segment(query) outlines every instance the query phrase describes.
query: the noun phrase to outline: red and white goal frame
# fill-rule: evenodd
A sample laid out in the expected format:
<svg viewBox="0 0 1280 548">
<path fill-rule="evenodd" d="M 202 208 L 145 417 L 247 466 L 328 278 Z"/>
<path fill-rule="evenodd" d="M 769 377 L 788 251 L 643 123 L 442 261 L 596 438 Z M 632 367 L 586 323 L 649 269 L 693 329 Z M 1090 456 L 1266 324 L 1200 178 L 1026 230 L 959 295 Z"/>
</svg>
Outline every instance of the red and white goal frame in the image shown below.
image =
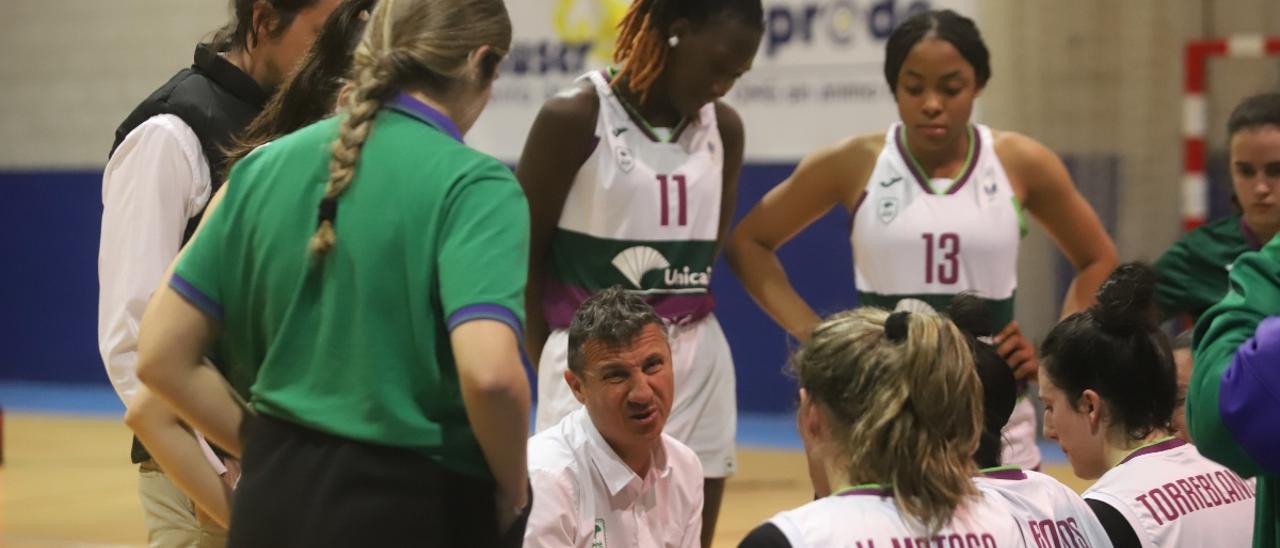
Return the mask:
<svg viewBox="0 0 1280 548">
<path fill-rule="evenodd" d="M 1182 186 L 1182 224 L 1184 230 L 1191 230 L 1205 222 L 1208 211 L 1209 195 L 1205 170 L 1207 152 L 1205 142 L 1208 120 L 1208 109 L 1205 95 L 1207 64 L 1210 57 L 1256 58 L 1280 55 L 1280 36 L 1266 37 L 1254 34 L 1243 34 L 1225 38 L 1194 40 L 1187 43 L 1184 50 L 1184 83 L 1183 122 L 1184 172 Z"/>
</svg>

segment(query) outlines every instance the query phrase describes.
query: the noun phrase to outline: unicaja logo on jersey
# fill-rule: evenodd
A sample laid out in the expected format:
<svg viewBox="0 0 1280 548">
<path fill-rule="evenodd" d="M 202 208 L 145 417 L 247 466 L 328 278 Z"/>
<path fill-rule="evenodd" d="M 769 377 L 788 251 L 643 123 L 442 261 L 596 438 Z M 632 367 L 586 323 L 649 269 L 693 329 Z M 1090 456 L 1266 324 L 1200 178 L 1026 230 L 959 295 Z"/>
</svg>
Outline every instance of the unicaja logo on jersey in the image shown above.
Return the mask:
<svg viewBox="0 0 1280 548">
<path fill-rule="evenodd" d="M 670 264 L 662 254 L 652 247 L 646 246 L 635 246 L 622 251 L 615 256 L 611 263 L 637 288 L 642 288 L 641 280 L 644 275 L 652 270 L 669 268 Z"/>
<path fill-rule="evenodd" d="M 692 271 L 687 265 L 680 270 L 670 269 L 664 270 L 664 283 L 668 286 L 708 286 L 711 272 L 711 266 L 704 271 Z"/>
<path fill-rule="evenodd" d="M 701 271 L 692 269 L 688 266 L 673 268 L 667 259 L 657 250 L 648 246 L 635 246 L 624 250 L 616 255 L 610 263 L 637 289 L 645 289 L 641 282 L 644 276 L 651 271 L 663 269 L 663 283 L 668 287 L 705 287 L 709 285 L 711 273 L 711 266 Z"/>
</svg>

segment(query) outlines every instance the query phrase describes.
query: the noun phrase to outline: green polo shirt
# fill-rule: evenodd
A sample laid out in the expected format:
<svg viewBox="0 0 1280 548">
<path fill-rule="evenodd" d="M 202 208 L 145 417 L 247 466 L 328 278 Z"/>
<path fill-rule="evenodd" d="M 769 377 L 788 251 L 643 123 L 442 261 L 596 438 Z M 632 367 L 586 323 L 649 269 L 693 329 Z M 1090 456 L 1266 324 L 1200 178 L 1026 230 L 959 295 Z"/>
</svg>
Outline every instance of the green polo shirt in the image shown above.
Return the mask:
<svg viewBox="0 0 1280 548">
<path fill-rule="evenodd" d="M 1194 320 L 1223 298 L 1229 292 L 1228 275 L 1232 264 L 1242 253 L 1258 250 L 1261 246 L 1239 215 L 1232 215 L 1204 225 L 1185 234 L 1153 264 L 1159 278 L 1156 289 L 1157 304 L 1166 318 L 1186 313 Z"/>
<path fill-rule="evenodd" d="M 224 199 L 180 259 L 170 286 L 222 324 L 216 352 L 233 387 L 246 392 L 258 412 L 340 437 L 417 451 L 456 471 L 485 478 L 490 475 L 464 410 L 449 332 L 472 318 L 506 322 L 520 338 L 529 244 L 529 216 L 524 194 L 509 169 L 493 158 L 465 146 L 452 123 L 440 113 L 404 94 L 377 115 L 350 187 L 338 198 L 335 247 L 319 262 L 307 251 L 329 172 L 330 151 L 342 120 L 331 117 L 258 149 L 234 167 Z"/>
</svg>

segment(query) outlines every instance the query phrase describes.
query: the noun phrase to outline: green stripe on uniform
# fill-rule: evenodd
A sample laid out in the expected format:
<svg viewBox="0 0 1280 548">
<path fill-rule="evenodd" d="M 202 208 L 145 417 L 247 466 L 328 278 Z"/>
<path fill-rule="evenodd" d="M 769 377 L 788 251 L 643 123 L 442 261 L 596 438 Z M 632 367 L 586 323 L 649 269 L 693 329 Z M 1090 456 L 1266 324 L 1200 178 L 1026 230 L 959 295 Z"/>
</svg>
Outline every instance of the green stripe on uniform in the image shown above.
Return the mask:
<svg viewBox="0 0 1280 548">
<path fill-rule="evenodd" d="M 561 282 L 595 292 L 618 284 L 625 289 L 688 292 L 705 292 L 715 252 L 715 242 L 710 240 L 657 241 L 653 240 L 620 240 L 600 238 L 569 230 L 557 229 L 552 242 L 552 275 Z"/>
<path fill-rule="evenodd" d="M 1028 233 L 1028 228 L 1024 208 L 1016 195 L 1012 195 L 1011 198 L 1012 204 L 1017 216 L 1018 221 L 1020 238 L 1025 238 Z"/>
</svg>

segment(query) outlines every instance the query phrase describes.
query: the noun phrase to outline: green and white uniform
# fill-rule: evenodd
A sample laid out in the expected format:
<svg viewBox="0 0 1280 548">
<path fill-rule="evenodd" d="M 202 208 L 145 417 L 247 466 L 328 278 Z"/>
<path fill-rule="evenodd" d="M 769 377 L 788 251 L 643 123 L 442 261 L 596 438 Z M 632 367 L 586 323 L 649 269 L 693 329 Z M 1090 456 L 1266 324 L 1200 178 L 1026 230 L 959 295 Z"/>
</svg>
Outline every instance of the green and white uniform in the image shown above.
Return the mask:
<svg viewBox="0 0 1280 548">
<path fill-rule="evenodd" d="M 667 133 L 650 127 L 613 92 L 606 72 L 592 72 L 583 77 L 593 84 L 599 100 L 594 150 L 578 171 L 568 193 L 552 241 L 542 307 L 552 332 L 540 357 L 536 430 L 549 428 L 580 406 L 562 378 L 567 366 L 567 329 L 578 306 L 595 292 L 616 285 L 643 295 L 669 326 L 675 371 L 675 401 L 665 431 L 698 453 L 707 477 L 722 477 L 733 474 L 736 407 L 732 359 L 724 336 L 712 313 L 714 304 L 709 285 L 720 221 L 724 152 L 713 103 L 704 106 L 697 115 Z"/>
<path fill-rule="evenodd" d="M 943 312 L 957 293 L 972 292 L 987 302 L 998 330 L 1013 320 L 1018 250 L 1025 228 L 1021 209 L 1006 173 L 996 155 L 991 129 L 978 123 L 970 126 L 970 148 L 964 168 L 957 179 L 929 178 L 909 154 L 901 123 L 890 127 L 883 148 L 854 213 L 851 235 L 856 283 L 860 304 L 892 309 L 905 299 L 919 300 Z M 1040 454 L 1035 442 L 1035 408 L 1025 398 L 1020 400 L 1004 432 L 1004 462 L 1032 469 L 1040 465 Z"/>
</svg>

